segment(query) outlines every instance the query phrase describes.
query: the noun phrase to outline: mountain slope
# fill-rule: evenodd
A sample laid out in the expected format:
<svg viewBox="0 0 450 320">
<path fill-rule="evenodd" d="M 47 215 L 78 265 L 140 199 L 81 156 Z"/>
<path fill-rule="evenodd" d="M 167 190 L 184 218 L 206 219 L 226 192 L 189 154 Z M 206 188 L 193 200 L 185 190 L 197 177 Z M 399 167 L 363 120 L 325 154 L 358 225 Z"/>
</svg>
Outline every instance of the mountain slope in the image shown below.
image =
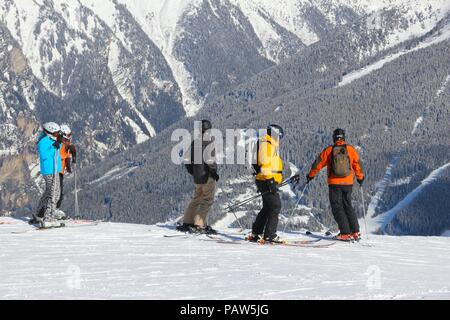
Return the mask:
<svg viewBox="0 0 450 320">
<path fill-rule="evenodd" d="M 1 0 L 0 5 L 0 23 L 2 56 L 0 78 L 0 118 L 3 122 L 0 137 L 0 172 L 7 171 L 11 162 L 15 164 L 17 177 L 4 174 L 0 177 L 4 199 L 9 199 L 0 204 L 1 211 L 15 211 L 29 202 L 29 196 L 16 196 L 34 192 L 39 187 L 27 168 L 34 168 L 37 162 L 27 154 L 34 154 L 34 143 L 40 123 L 47 121 L 69 122 L 74 130 L 75 143 L 80 146 L 80 160 L 83 164 L 94 163 L 108 155 L 127 149 L 131 146 L 148 140 L 169 125 L 186 116 L 196 114 L 206 99 L 272 65 L 259 51 L 261 46 L 256 36 L 240 11 L 235 11 L 241 24 L 248 26 L 244 31 L 237 27 L 227 10 L 231 4 L 219 4 L 221 13 L 229 19 L 216 18 L 211 7 L 199 1 L 184 6 L 185 1 L 121 1 Z M 223 33 L 221 38 L 202 33 L 210 23 Z M 203 48 L 212 48 L 199 59 L 197 44 L 201 42 Z M 233 56 L 228 53 L 229 48 L 236 50 L 234 59 L 220 60 Z M 241 47 L 236 46 L 232 43 L 241 37 Z M 299 48 L 291 48 L 294 53 L 304 45 L 299 43 Z M 215 65 L 217 70 L 210 70 L 209 65 Z M 283 41 L 293 41 L 292 37 Z"/>
<path fill-rule="evenodd" d="M 70 228 L 31 232 L 23 234 L 10 234 L 14 230 L 25 230 L 30 227 L 25 222 L 2 218 L 0 223 L 0 237 L 3 258 L 1 266 L 0 295 L 2 299 L 193 299 L 248 299 L 248 287 L 262 299 L 448 299 L 450 295 L 448 266 L 449 256 L 441 253 L 448 248 L 450 237 L 398 237 L 375 236 L 370 239 L 371 248 L 357 244 L 338 243 L 325 249 L 273 246 L 220 244 L 196 239 L 164 238 L 163 234 L 178 234 L 165 225 L 152 226 L 106 223 L 93 227 Z M 288 233 L 288 237 L 300 237 Z"/>
</svg>

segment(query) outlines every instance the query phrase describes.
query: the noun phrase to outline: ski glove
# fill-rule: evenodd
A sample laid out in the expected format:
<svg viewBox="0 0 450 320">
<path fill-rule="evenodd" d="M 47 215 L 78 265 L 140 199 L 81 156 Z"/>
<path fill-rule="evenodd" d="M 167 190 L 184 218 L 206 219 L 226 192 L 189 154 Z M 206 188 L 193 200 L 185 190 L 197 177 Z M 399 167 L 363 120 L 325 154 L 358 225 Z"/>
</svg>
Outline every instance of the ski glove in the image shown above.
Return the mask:
<svg viewBox="0 0 450 320">
<path fill-rule="evenodd" d="M 211 176 L 216 182 L 219 181 L 219 174 L 218 176 L 217 172 L 213 172 L 212 171 Z"/>
<path fill-rule="evenodd" d="M 53 146 L 57 149 L 59 149 L 61 145 L 61 142 L 58 140 L 60 139 L 56 140 L 53 144 Z"/>
<path fill-rule="evenodd" d="M 307 184 L 315 178 L 309 176 L 309 174 L 306 176 Z"/>
<path fill-rule="evenodd" d="M 298 183 L 300 182 L 300 176 L 301 175 L 297 174 L 295 175 L 291 178 L 292 182 L 299 184 Z"/>
<path fill-rule="evenodd" d="M 357 181 L 360 185 L 361 186 L 362 186 L 364 181 L 364 177 L 361 179 L 357 179 Z"/>
<path fill-rule="evenodd" d="M 75 165 L 76 164 L 77 154 L 75 145 L 71 144 L 69 147 L 69 150 L 72 156 L 72 161 Z"/>
</svg>

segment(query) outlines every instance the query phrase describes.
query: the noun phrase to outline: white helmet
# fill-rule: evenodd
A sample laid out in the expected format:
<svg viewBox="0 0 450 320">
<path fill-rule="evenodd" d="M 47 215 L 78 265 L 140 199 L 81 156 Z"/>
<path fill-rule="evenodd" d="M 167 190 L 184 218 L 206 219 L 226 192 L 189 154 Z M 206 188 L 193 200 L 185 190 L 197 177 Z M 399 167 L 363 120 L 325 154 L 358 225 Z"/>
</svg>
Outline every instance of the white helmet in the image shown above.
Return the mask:
<svg viewBox="0 0 450 320">
<path fill-rule="evenodd" d="M 43 126 L 44 131 L 51 134 L 59 132 L 61 129 L 59 125 L 53 122 L 46 122 L 48 123 L 44 123 Z"/>
<path fill-rule="evenodd" d="M 72 133 L 70 127 L 66 124 L 62 124 L 60 127 L 61 132 L 63 133 L 63 137 L 67 139 L 70 139 Z"/>
</svg>

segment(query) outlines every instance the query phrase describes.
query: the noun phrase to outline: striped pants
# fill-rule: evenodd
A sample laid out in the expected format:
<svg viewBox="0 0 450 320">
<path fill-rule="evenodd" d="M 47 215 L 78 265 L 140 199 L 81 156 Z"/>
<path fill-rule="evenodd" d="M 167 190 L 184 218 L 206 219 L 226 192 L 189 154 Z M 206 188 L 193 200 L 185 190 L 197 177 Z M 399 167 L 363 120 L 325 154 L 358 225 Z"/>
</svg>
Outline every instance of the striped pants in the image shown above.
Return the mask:
<svg viewBox="0 0 450 320">
<path fill-rule="evenodd" d="M 50 175 L 45 175 L 43 176 L 45 183 L 45 190 L 38 204 L 36 215 L 37 217 L 42 218 L 46 220 L 55 220 L 55 215 L 57 203 L 60 197 L 60 180 L 58 176 Z"/>
</svg>

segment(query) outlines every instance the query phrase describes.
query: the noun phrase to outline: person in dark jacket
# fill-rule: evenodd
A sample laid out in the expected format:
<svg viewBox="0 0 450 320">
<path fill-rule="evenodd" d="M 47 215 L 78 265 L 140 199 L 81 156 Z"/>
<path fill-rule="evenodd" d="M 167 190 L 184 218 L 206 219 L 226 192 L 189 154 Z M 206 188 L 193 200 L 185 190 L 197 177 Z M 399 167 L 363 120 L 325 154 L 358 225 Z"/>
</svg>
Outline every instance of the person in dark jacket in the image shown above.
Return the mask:
<svg viewBox="0 0 450 320">
<path fill-rule="evenodd" d="M 207 225 L 207 217 L 214 201 L 216 190 L 216 184 L 219 179 L 215 157 L 215 150 L 210 134 L 212 127 L 210 120 L 202 120 L 202 133 L 201 138 L 193 141 L 187 154 L 189 158 L 186 161 L 186 167 L 188 171 L 193 177 L 195 189 L 193 198 L 185 211 L 183 219 L 183 224 L 178 226 L 177 230 L 184 232 L 197 233 L 215 233 L 217 232 Z M 210 154 L 204 150 L 207 148 L 211 150 Z"/>
</svg>

